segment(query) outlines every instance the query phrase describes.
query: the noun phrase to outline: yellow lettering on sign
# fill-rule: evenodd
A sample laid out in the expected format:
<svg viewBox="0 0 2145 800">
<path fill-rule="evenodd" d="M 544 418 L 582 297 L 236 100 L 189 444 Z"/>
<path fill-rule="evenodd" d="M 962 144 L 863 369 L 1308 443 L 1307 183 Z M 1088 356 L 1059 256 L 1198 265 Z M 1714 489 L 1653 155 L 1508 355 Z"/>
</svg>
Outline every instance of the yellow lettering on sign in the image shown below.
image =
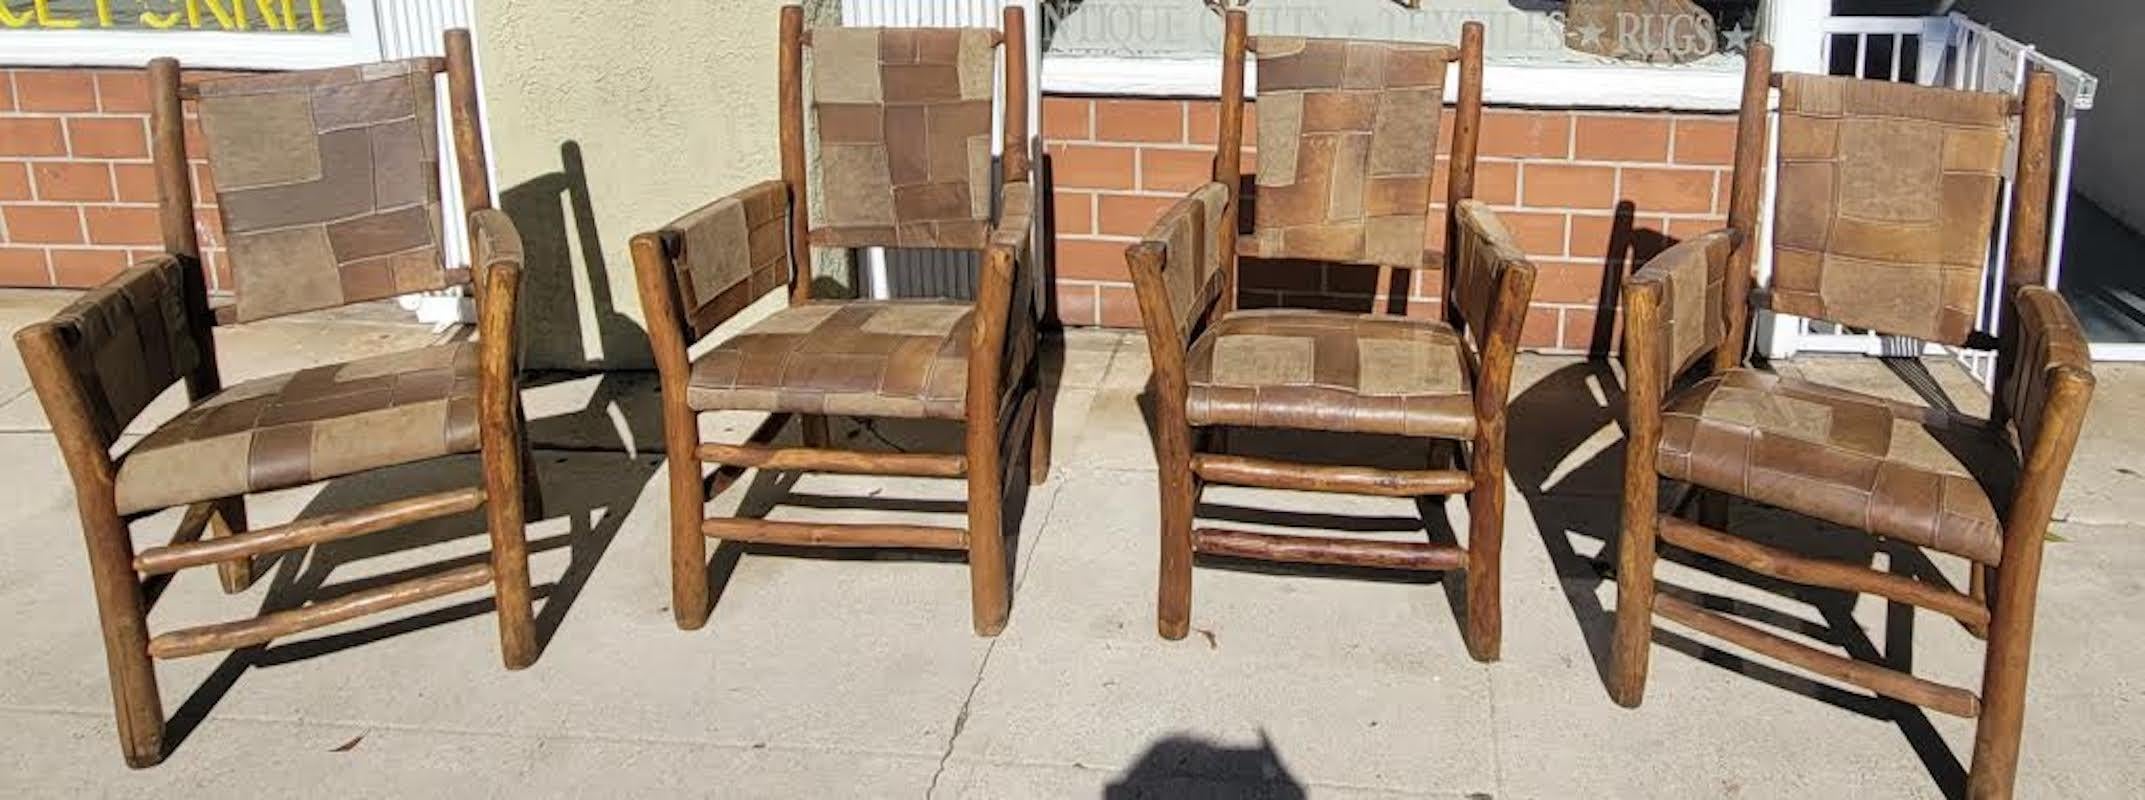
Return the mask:
<svg viewBox="0 0 2145 800">
<path fill-rule="evenodd" d="M 10 0 L 0 0 L 0 24 L 10 28 L 20 28 L 29 24 L 32 18 L 30 14 L 18 14 L 9 7 Z"/>
<path fill-rule="evenodd" d="M 99 26 L 107 28 L 113 26 L 113 17 L 111 11 L 109 0 L 95 0 L 95 8 L 98 18 Z"/>
<path fill-rule="evenodd" d="M 55 17 L 51 15 L 47 0 L 34 0 L 33 4 L 38 25 L 43 28 L 62 29 L 71 29 L 79 26 L 81 20 L 65 17 Z"/>
<path fill-rule="evenodd" d="M 153 29 L 163 30 L 173 28 L 178 24 L 181 14 L 181 10 L 173 10 L 161 14 L 144 9 L 138 16 L 139 21 L 144 25 Z"/>
<path fill-rule="evenodd" d="M 322 0 L 310 0 L 310 13 L 314 28 L 316 32 L 325 32 L 327 29 Z"/>
</svg>

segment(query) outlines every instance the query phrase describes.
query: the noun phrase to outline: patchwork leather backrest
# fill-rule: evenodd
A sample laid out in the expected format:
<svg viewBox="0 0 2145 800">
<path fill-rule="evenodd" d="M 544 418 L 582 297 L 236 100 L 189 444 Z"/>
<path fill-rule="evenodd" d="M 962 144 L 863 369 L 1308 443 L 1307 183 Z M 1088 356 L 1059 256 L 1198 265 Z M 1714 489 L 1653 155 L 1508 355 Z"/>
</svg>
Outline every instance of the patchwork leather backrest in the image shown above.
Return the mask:
<svg viewBox="0 0 2145 800">
<path fill-rule="evenodd" d="M 1223 267 L 1221 240 L 1224 214 L 1229 200 L 1229 186 L 1211 181 L 1177 203 L 1150 227 L 1143 241 L 1163 243 L 1165 258 L 1159 280 L 1167 295 L 1167 305 L 1174 328 L 1170 332 L 1181 339 L 1190 336 L 1198 315 L 1208 299 L 1209 288 Z"/>
<path fill-rule="evenodd" d="M 1776 311 L 1948 344 L 1963 344 L 1972 333 L 1997 204 L 2010 115 L 2008 96 L 1829 76 L 1781 75 L 1777 204 L 1770 306 Z"/>
<path fill-rule="evenodd" d="M 1447 65 L 1458 57 L 1459 49 L 1446 45 L 1264 36 L 1257 37 L 1258 150 L 1255 234 L 1245 256 L 1422 267 Z"/>
<path fill-rule="evenodd" d="M 814 29 L 811 40 L 811 97 L 822 164 L 823 212 L 811 241 L 823 245 L 978 249 L 983 247 L 992 209 L 992 137 L 997 31 L 980 28 L 889 28 L 845 27 Z"/>
<path fill-rule="evenodd" d="M 786 185 L 777 179 L 753 185 L 692 212 L 662 228 L 660 235 L 673 265 L 681 308 L 695 340 L 701 337 L 766 293 L 786 285 L 790 277 L 789 242 L 791 209 Z"/>
<path fill-rule="evenodd" d="M 441 288 L 451 283 L 441 253 L 441 194 L 433 78 L 436 59 L 412 60 L 224 79 L 199 84 L 199 110 L 238 295 L 236 314 L 244 321 Z"/>
<path fill-rule="evenodd" d="M 190 268 L 174 257 L 162 256 L 132 267 L 75 300 L 42 325 L 52 327 L 77 385 L 83 387 L 95 433 L 105 442 L 113 441 L 160 393 L 197 369 L 204 359 L 187 323 L 186 292 L 183 270 Z"/>
</svg>

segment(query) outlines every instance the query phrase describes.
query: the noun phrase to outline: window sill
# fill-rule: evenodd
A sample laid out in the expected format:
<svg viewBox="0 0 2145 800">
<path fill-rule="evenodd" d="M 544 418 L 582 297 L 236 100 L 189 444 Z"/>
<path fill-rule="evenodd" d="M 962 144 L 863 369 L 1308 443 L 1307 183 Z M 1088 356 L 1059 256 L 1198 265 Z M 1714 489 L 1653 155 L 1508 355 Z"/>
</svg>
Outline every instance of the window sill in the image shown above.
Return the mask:
<svg viewBox="0 0 2145 800">
<path fill-rule="evenodd" d="M 1606 108 L 1689 111 L 1734 111 L 1739 107 L 1742 71 L 1679 67 L 1489 63 L 1484 70 L 1484 102 L 1493 105 L 1571 108 Z M 1042 93 L 1142 97 L 1219 97 L 1221 58 L 1151 58 L 1048 54 L 1043 58 Z M 1456 85 L 1447 83 L 1447 100 L 1456 95 Z"/>
</svg>

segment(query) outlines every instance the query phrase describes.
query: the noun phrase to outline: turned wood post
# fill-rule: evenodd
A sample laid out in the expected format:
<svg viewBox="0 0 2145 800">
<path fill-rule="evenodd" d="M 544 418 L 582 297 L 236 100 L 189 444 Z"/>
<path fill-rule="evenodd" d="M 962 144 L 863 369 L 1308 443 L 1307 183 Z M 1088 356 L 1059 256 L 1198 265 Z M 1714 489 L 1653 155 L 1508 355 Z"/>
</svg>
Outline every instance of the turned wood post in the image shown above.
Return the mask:
<svg viewBox="0 0 2145 800">
<path fill-rule="evenodd" d="M 1712 361 L 1715 372 L 1739 367 L 1749 344 L 1750 299 L 1756 251 L 1760 239 L 1758 232 L 1768 134 L 1769 99 L 1771 90 L 1773 53 L 1770 43 L 1753 43 L 1746 57 L 1746 70 L 1737 129 L 1728 223 L 1740 237 L 1730 258 L 1723 291 L 1724 335 Z M 1627 330 L 1651 330 L 1631 327 L 1627 321 Z"/>
<path fill-rule="evenodd" d="M 1237 309 L 1239 273 L 1237 231 L 1241 228 L 1242 194 L 1242 160 L 1245 95 L 1245 63 L 1248 47 L 1248 14 L 1241 8 L 1231 8 L 1224 13 L 1223 72 L 1218 118 L 1217 149 L 1213 179 L 1228 187 L 1228 203 L 1220 218 L 1224 229 L 1217 238 L 1224 277 L 1219 299 L 1211 313 L 1216 319 Z"/>
<path fill-rule="evenodd" d="M 812 299 L 813 261 L 809 244 L 808 175 L 806 166 L 803 94 L 804 20 L 802 7 L 787 4 L 780 12 L 780 47 L 778 59 L 779 147 L 782 180 L 789 186 L 790 216 L 790 242 L 792 266 L 790 303 L 796 306 Z"/>
<path fill-rule="evenodd" d="M 1616 570 L 1617 597 L 1609 685 L 1610 697 L 1621 706 L 1635 708 L 1642 704 L 1649 665 L 1655 593 L 1654 572 L 1657 557 L 1658 499 L 1657 453 L 1666 369 L 1654 332 L 1659 323 L 1661 297 L 1658 284 L 1626 284 L 1624 292 L 1625 329 L 1623 353 L 1626 366 L 1626 409 L 1628 432 L 1625 444 L 1620 533 L 1617 541 Z"/>
<path fill-rule="evenodd" d="M 994 636 L 1005 627 L 1009 610 L 1009 575 L 1003 532 L 1004 434 L 1000 418 L 1002 363 L 1000 359 L 1006 334 L 1005 308 L 1009 308 L 1013 266 L 1011 253 L 999 246 L 984 250 L 982 268 L 985 272 L 971 336 L 971 354 L 968 374 L 965 443 L 968 465 L 968 556 L 972 586 L 973 625 L 977 635 Z"/>
<path fill-rule="evenodd" d="M 657 234 L 643 233 L 630 240 L 638 287 L 660 381 L 669 491 L 672 612 L 679 629 L 698 630 L 710 616 L 707 536 L 700 530 L 706 513 L 706 493 L 698 451 L 701 443 L 697 414 L 689 407 L 686 395 L 690 372 L 683 311 L 678 308 L 669 285 L 673 273 L 668 252 Z"/>
</svg>

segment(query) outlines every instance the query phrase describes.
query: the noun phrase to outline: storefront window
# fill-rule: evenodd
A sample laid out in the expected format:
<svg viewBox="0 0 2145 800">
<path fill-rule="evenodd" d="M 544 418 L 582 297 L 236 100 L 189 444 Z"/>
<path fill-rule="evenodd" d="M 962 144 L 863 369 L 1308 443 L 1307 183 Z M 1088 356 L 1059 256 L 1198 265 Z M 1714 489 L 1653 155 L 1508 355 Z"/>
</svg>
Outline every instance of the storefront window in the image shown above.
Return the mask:
<svg viewBox="0 0 2145 800">
<path fill-rule="evenodd" d="M 0 0 L 0 27 L 54 31 L 182 31 L 324 33 L 347 33 L 348 21 L 342 0 Z"/>
<path fill-rule="evenodd" d="M 1046 52 L 1071 56 L 1178 58 L 1212 57 L 1220 48 L 1221 24 L 1210 4 L 1242 5 L 1250 14 L 1253 35 L 1296 35 L 1422 41 L 1458 42 L 1462 24 L 1476 20 L 1486 24 L 1486 57 L 1493 63 L 1626 65 L 1636 63 L 1739 70 L 1742 52 L 1756 34 L 1761 0 L 1421 0 L 1415 8 L 1402 0 L 1202 0 L 1044 0 Z"/>
</svg>

